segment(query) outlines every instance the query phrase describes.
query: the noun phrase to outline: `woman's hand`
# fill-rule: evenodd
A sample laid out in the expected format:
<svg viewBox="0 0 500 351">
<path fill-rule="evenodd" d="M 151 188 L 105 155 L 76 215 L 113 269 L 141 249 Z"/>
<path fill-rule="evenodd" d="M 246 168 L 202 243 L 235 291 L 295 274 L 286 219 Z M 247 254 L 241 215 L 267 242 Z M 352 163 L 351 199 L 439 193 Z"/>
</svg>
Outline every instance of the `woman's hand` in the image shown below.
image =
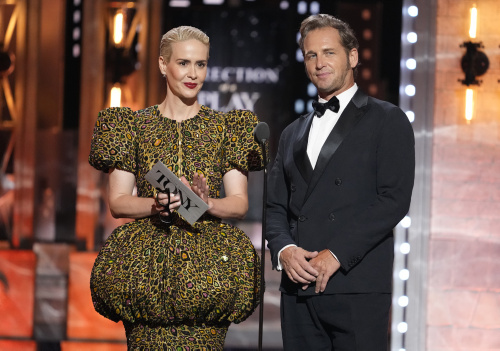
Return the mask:
<svg viewBox="0 0 500 351">
<path fill-rule="evenodd" d="M 212 215 L 224 219 L 243 219 L 248 209 L 247 182 L 247 177 L 246 173 L 233 168 L 223 176 L 223 181 L 225 198 L 209 198 L 209 188 L 207 184 L 207 179 L 203 175 L 196 173 L 193 176 L 192 186 L 185 177 L 181 177 L 181 181 L 187 186 L 209 206 L 207 212 Z"/>
<path fill-rule="evenodd" d="M 158 192 L 156 196 L 155 206 L 156 206 L 155 210 L 160 213 L 160 215 L 164 216 L 168 216 L 169 212 L 175 210 L 179 208 L 181 204 L 180 199 L 180 195 L 170 193 L 170 202 L 169 199 L 169 195 L 166 193 L 162 192 Z M 167 207 L 171 211 L 166 211 Z"/>
<path fill-rule="evenodd" d="M 209 193 L 209 188 L 207 184 L 206 178 L 204 176 L 197 173 L 194 173 L 193 177 L 193 181 L 192 185 L 189 183 L 187 179 L 183 176 L 182 175 L 181 180 L 186 186 L 190 187 L 193 192 L 200 197 L 203 201 L 209 205 L 209 210 L 212 206 L 212 202 L 210 198 L 208 197 Z"/>
<path fill-rule="evenodd" d="M 138 197 L 135 192 L 135 177 L 133 173 L 117 169 L 110 169 L 109 180 L 108 200 L 111 213 L 115 218 L 128 218 L 137 219 L 147 217 L 165 211 L 162 215 L 168 215 L 165 210 L 168 202 L 168 194 L 159 194 L 158 198 L 152 197 Z M 167 209 L 172 210 L 177 209 L 181 204 L 179 195 L 170 196 L 171 198 Z"/>
</svg>

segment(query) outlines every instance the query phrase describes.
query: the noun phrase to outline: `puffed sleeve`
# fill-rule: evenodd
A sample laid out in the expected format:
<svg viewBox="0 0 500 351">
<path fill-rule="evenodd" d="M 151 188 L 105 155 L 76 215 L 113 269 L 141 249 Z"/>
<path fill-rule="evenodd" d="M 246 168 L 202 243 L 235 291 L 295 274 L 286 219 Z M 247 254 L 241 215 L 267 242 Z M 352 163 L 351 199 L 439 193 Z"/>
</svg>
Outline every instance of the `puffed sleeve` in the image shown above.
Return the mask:
<svg viewBox="0 0 500 351">
<path fill-rule="evenodd" d="M 225 114 L 226 132 L 224 143 L 224 174 L 232 169 L 239 169 L 245 171 L 257 171 L 263 169 L 262 147 L 255 140 L 253 133 L 255 127 L 259 121 L 256 115 L 252 112 L 248 110 L 233 110 Z"/>
<path fill-rule="evenodd" d="M 136 134 L 135 119 L 135 113 L 129 108 L 123 108 L 108 108 L 99 112 L 97 120 L 92 135 L 89 162 L 93 167 L 104 172 L 108 172 L 110 168 L 116 168 L 134 173 L 136 169 L 136 150 L 137 150 L 135 138 Z"/>
</svg>

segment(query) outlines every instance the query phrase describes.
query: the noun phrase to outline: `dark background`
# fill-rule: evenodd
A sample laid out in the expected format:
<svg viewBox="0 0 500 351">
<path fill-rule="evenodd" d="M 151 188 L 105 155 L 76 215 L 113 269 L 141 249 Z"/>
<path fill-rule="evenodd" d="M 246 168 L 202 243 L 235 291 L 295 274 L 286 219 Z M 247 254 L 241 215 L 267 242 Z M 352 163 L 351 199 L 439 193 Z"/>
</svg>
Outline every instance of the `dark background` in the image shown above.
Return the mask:
<svg viewBox="0 0 500 351">
<path fill-rule="evenodd" d="M 269 124 L 271 130 L 270 147 L 271 160 L 275 154 L 280 134 L 284 127 L 310 108 L 312 99 L 317 98 L 308 94 L 309 81 L 305 73 L 303 62 L 296 59 L 298 47 L 297 36 L 301 21 L 310 15 L 310 7 L 313 2 L 319 4 L 319 13 L 327 13 L 338 17 L 349 23 L 356 33 L 360 44 L 360 73 L 357 79 L 358 86 L 371 95 L 398 105 L 401 19 L 402 7 L 402 0 L 382 1 L 301 1 L 309 9 L 305 14 L 298 14 L 298 1 L 289 1 L 286 9 L 279 8 L 283 1 L 277 0 L 257 0 L 253 1 L 226 1 L 221 5 L 205 5 L 200 1 L 192 1 L 189 8 L 179 8 L 164 6 L 163 21 L 163 32 L 180 25 L 191 25 L 203 30 L 211 39 L 209 67 L 259 67 L 279 70 L 279 81 L 275 83 L 232 83 L 237 92 L 258 92 L 260 96 L 253 110 L 261 120 Z M 220 96 L 219 109 L 223 111 L 231 97 L 232 92 L 225 92 L 226 87 L 219 82 L 206 81 L 202 91 L 219 91 Z M 303 100 L 304 110 L 295 109 L 296 100 Z M 366 30 L 370 31 L 369 41 L 364 36 Z M 369 70 L 369 75 L 362 74 L 364 70 Z M 365 50 L 369 50 L 369 56 L 365 56 Z M 366 20 L 366 10 L 370 15 Z"/>
</svg>

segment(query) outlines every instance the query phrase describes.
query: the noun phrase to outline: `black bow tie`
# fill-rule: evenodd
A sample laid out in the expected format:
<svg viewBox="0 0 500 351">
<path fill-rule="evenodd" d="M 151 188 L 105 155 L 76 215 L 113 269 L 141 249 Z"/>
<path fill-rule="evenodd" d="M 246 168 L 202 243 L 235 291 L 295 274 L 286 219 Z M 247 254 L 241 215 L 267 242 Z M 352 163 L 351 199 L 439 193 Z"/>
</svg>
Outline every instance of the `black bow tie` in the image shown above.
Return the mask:
<svg viewBox="0 0 500 351">
<path fill-rule="evenodd" d="M 325 103 L 321 103 L 313 100 L 312 105 L 314 110 L 317 117 L 322 117 L 326 110 L 326 109 L 330 109 L 334 112 L 338 112 L 340 107 L 338 98 L 334 95 L 329 101 Z"/>
</svg>

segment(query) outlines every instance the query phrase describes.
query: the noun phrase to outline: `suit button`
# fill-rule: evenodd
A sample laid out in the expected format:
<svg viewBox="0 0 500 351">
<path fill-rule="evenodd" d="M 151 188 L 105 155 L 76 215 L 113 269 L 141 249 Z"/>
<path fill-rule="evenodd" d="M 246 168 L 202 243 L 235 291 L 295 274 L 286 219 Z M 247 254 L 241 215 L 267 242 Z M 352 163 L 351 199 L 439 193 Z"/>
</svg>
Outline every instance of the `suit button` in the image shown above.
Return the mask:
<svg viewBox="0 0 500 351">
<path fill-rule="evenodd" d="M 336 178 L 338 179 L 335 179 L 335 185 L 340 186 L 342 184 L 342 180 L 340 178 Z"/>
<path fill-rule="evenodd" d="M 334 221 L 335 220 L 335 216 L 334 213 L 330 213 L 329 215 L 329 219 L 330 221 Z"/>
<path fill-rule="evenodd" d="M 294 192 L 296 191 L 296 186 L 295 185 L 291 185 L 291 191 Z"/>
<path fill-rule="evenodd" d="M 301 215 L 300 215 L 298 219 L 299 219 L 300 222 L 304 222 L 307 218 L 305 216 Z"/>
</svg>

